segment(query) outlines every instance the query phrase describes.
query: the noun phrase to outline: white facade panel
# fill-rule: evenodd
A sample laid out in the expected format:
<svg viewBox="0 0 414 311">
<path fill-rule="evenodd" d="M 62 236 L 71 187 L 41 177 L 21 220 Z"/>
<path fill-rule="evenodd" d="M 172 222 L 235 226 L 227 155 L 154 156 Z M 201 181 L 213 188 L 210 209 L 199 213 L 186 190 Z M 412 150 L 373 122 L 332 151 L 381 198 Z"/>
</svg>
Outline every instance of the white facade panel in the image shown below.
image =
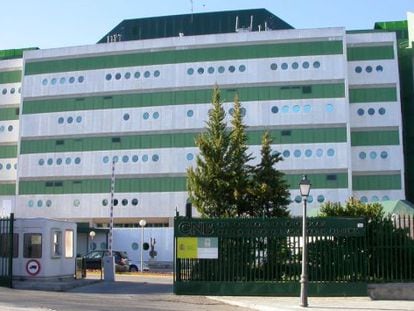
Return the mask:
<svg viewBox="0 0 414 311">
<path fill-rule="evenodd" d="M 371 171 L 375 172 L 382 171 L 396 171 L 401 169 L 401 163 L 404 161 L 401 146 L 361 146 L 359 147 L 352 147 L 352 170 L 355 172 L 367 172 Z"/>
</svg>

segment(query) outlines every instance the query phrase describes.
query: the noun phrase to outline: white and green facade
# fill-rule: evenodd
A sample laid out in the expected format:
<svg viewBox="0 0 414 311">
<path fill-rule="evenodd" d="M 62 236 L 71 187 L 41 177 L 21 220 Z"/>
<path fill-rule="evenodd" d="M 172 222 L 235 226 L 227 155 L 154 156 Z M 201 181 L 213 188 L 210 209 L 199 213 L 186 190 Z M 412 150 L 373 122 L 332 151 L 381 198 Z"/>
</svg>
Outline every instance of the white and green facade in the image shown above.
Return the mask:
<svg viewBox="0 0 414 311">
<path fill-rule="evenodd" d="M 144 217 L 151 225 L 169 225 L 177 210 L 183 215 L 188 196 L 186 186 L 186 169 L 195 163 L 197 152 L 193 139 L 203 130 L 211 104 L 211 93 L 215 83 L 220 87 L 225 109 L 230 120 L 233 98 L 237 92 L 242 103 L 250 150 L 258 162 L 262 133 L 269 129 L 273 139 L 273 149 L 281 153 L 284 159 L 277 168 L 285 172 L 290 186 L 292 202 L 290 208 L 292 215 L 300 214 L 301 204 L 298 187 L 302 174 L 307 174 L 313 184 L 308 207 L 315 210 L 325 201 L 344 201 L 352 195 L 366 202 L 404 199 L 404 169 L 396 35 L 389 32 L 346 33 L 345 28 L 326 28 L 321 29 L 250 31 L 192 36 L 181 36 L 53 49 L 26 51 L 23 60 L 22 97 L 20 105 L 20 134 L 0 133 L 1 145 L 19 141 L 15 212 L 18 217 L 51 217 L 98 225 L 109 223 L 112 161 L 115 157 L 115 188 L 114 213 L 117 224 L 134 224 Z M 9 97 L 0 95 L 1 104 L 10 102 L 10 109 L 18 104 Z M 0 148 L 1 162 L 16 163 L 16 158 L 9 158 Z M 1 180 L 16 180 L 15 173 L 3 176 L 4 168 L 0 173 Z M 1 120 L 0 124 L 18 126 L 17 120 Z M 6 87 L 19 87 L 16 81 Z"/>
<path fill-rule="evenodd" d="M 15 205 L 16 193 L 17 165 L 17 149 L 19 133 L 19 112 L 21 87 L 22 67 L 22 57 L 16 56 L 20 51 L 8 50 L 6 51 L 0 51 L 0 217 L 8 216 L 12 212 Z"/>
</svg>

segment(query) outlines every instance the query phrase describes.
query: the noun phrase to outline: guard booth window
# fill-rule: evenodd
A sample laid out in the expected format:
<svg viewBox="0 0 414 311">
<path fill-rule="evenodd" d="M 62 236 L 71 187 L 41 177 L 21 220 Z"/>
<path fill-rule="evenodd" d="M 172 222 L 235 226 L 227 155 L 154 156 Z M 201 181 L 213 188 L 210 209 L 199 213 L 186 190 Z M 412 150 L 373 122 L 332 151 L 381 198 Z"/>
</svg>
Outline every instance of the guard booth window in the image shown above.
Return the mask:
<svg viewBox="0 0 414 311">
<path fill-rule="evenodd" d="M 72 258 L 74 254 L 74 234 L 73 230 L 66 230 L 65 233 L 65 258 Z"/>
<path fill-rule="evenodd" d="M 53 230 L 52 233 L 52 257 L 60 257 L 62 254 L 62 232 L 57 230 Z"/>
<path fill-rule="evenodd" d="M 42 234 L 36 233 L 25 233 L 24 236 L 24 247 L 23 254 L 24 258 L 41 258 L 42 256 Z"/>
</svg>

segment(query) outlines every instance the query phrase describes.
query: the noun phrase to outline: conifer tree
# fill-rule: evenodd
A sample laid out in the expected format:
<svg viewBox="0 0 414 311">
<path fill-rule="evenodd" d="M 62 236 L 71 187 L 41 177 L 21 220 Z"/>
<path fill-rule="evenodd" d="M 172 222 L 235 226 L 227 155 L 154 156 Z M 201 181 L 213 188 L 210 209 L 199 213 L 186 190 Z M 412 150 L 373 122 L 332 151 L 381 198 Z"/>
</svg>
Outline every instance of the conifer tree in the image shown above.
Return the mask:
<svg viewBox="0 0 414 311">
<path fill-rule="evenodd" d="M 230 134 L 230 142 L 228 156 L 229 157 L 231 182 L 232 194 L 232 207 L 237 215 L 240 216 L 246 213 L 249 208 L 249 203 L 247 199 L 249 184 L 249 175 L 252 168 L 247 164 L 252 158 L 251 152 L 248 154 L 246 127 L 243 123 L 243 115 L 241 105 L 237 94 L 234 99 L 233 112 L 231 123 L 232 126 Z"/>
<path fill-rule="evenodd" d="M 230 142 L 230 135 L 226 129 L 225 112 L 222 106 L 219 88 L 216 86 L 213 91 L 212 102 L 213 107 L 209 112 L 209 117 L 206 123 L 206 131 L 197 136 L 195 144 L 199 149 L 199 154 L 196 158 L 196 168 L 191 167 L 187 170 L 189 198 L 202 216 L 209 217 L 234 217 L 235 213 L 232 207 L 233 200 L 232 199 L 231 178 L 230 169 L 231 165 L 228 153 Z"/>
<path fill-rule="evenodd" d="M 283 160 L 283 159 L 278 152 L 272 154 L 271 145 L 272 141 L 268 132 L 266 131 L 262 139 L 261 158 L 261 162 L 254 168 L 254 172 L 252 178 L 253 186 L 250 193 L 251 208 L 249 211 L 250 216 L 261 217 L 284 217 L 289 215 L 288 206 L 290 202 L 290 194 L 288 188 L 289 186 L 285 178 L 285 174 L 277 170 L 275 166 L 278 162 Z"/>
</svg>

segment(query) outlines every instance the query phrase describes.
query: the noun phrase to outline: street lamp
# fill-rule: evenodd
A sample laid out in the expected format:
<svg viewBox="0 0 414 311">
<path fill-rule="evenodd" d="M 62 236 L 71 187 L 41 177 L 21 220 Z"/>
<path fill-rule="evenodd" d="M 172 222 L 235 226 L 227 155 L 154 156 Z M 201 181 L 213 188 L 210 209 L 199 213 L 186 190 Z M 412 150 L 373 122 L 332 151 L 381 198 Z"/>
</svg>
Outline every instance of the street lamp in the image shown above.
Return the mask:
<svg viewBox="0 0 414 311">
<path fill-rule="evenodd" d="M 141 219 L 139 222 L 139 224 L 141 227 L 142 228 L 141 233 L 141 243 L 140 260 L 140 271 L 143 272 L 143 254 L 144 236 L 144 228 L 146 225 L 146 221 L 145 219 Z"/>
<path fill-rule="evenodd" d="M 307 218 L 306 213 L 307 203 L 307 199 L 309 195 L 311 187 L 310 181 L 308 180 L 306 175 L 303 175 L 303 177 L 299 184 L 300 191 L 303 201 L 303 218 L 302 237 L 303 241 L 302 254 L 302 270 L 300 282 L 301 286 L 300 296 L 301 300 L 301 307 L 308 307 L 308 271 L 307 266 L 308 262 L 307 257 Z"/>
</svg>

